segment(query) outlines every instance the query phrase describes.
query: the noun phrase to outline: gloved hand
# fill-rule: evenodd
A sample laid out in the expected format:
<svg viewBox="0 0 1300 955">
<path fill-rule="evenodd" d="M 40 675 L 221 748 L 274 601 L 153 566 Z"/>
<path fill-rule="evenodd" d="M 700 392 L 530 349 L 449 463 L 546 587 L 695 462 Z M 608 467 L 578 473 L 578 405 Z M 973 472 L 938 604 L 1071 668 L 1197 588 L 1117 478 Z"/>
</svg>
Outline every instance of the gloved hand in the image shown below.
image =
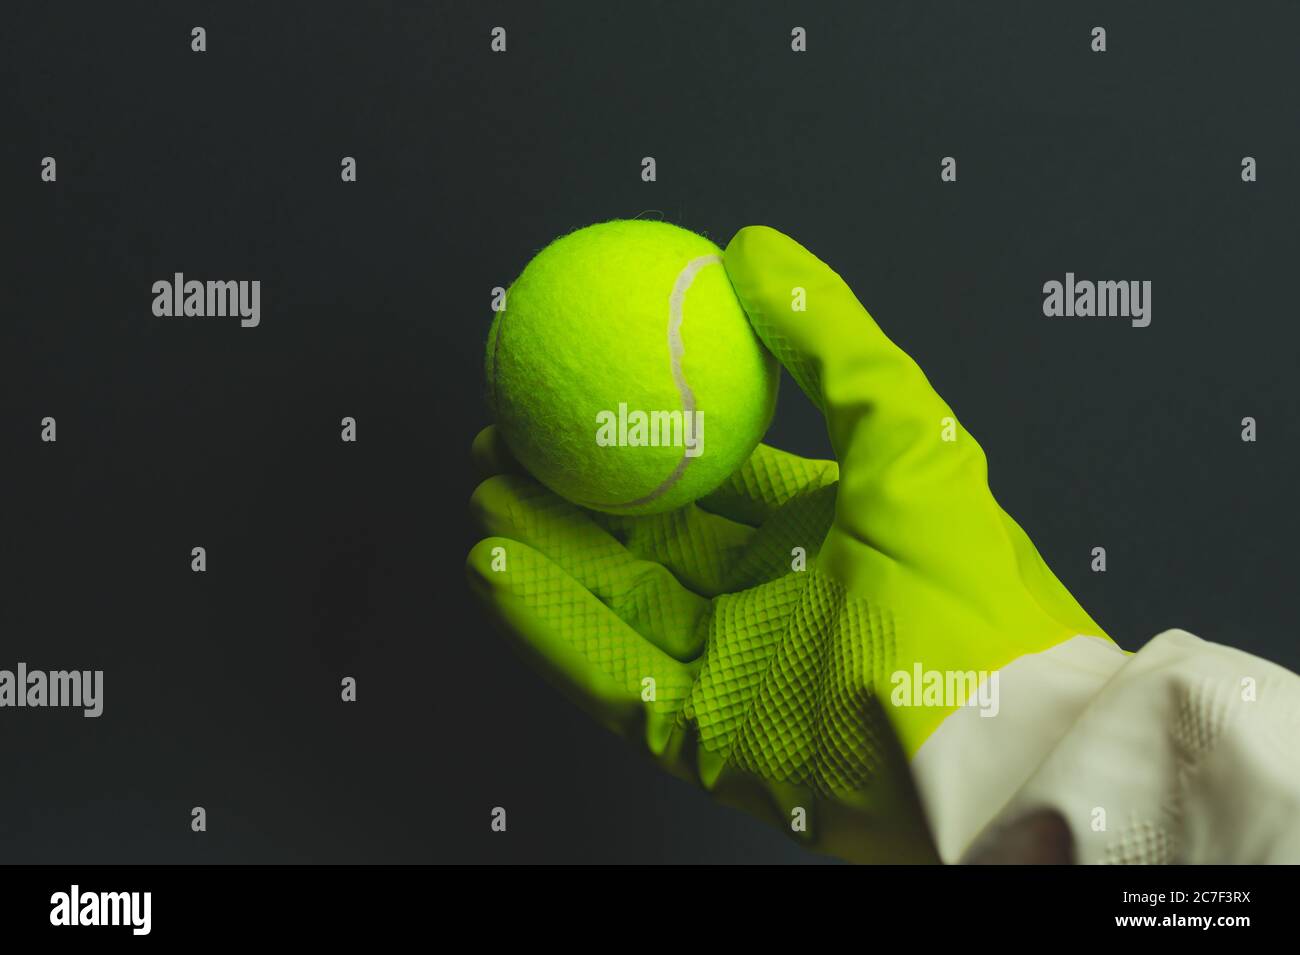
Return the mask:
<svg viewBox="0 0 1300 955">
<path fill-rule="evenodd" d="M 471 584 L 531 659 L 601 721 L 645 745 L 660 763 L 732 803 L 772 820 L 812 847 L 858 861 L 922 861 L 936 858 L 906 765 L 929 736 L 964 700 L 907 690 L 916 675 L 986 673 L 1081 634 L 1107 639 L 1048 569 L 1025 534 L 991 497 L 984 454 L 909 357 L 888 340 L 837 274 L 788 237 L 764 226 L 738 232 L 724 253 L 726 270 L 759 336 L 824 415 L 837 462 L 807 460 L 764 446 L 712 496 L 670 514 L 628 519 L 584 511 L 556 497 L 519 470 L 491 427 L 475 440 L 475 459 L 490 476 L 476 489 L 472 506 L 488 535 L 468 556 Z M 806 310 L 792 310 L 796 288 L 805 290 Z"/>
</svg>

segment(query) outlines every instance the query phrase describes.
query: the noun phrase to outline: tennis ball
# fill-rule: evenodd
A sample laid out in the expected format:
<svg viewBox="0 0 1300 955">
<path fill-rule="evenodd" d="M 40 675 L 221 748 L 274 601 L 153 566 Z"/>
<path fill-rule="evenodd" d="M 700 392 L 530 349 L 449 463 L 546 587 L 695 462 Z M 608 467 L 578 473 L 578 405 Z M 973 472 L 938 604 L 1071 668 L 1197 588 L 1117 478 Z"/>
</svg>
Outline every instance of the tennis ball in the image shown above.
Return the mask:
<svg viewBox="0 0 1300 955">
<path fill-rule="evenodd" d="M 650 514 L 681 507 L 713 491 L 748 458 L 765 433 L 775 408 L 778 366 L 756 336 L 730 284 L 719 248 L 706 238 L 666 222 L 617 220 L 585 227 L 556 240 L 539 252 L 512 284 L 489 332 L 486 360 L 488 399 L 503 439 L 522 465 L 552 491 L 583 507 L 619 514 Z"/>
</svg>

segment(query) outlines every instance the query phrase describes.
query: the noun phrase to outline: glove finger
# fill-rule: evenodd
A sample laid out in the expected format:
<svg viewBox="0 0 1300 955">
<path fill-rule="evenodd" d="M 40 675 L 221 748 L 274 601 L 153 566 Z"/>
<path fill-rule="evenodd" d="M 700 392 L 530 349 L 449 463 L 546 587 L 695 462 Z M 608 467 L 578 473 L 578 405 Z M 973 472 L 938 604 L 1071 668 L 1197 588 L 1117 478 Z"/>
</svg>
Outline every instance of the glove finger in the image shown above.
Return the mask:
<svg viewBox="0 0 1300 955">
<path fill-rule="evenodd" d="M 702 509 L 740 523 L 759 526 L 793 498 L 837 482 L 839 473 L 836 461 L 804 458 L 765 444 L 760 444 L 747 461 L 716 490 L 697 502 Z"/>
<path fill-rule="evenodd" d="M 805 556 L 814 554 L 827 529 L 822 517 L 827 497 L 822 491 L 836 482 L 839 469 L 834 461 L 805 458 L 762 444 L 749 459 L 721 488 L 695 505 L 658 515 L 620 516 L 574 508 L 607 533 L 636 558 L 661 564 L 683 585 L 701 596 L 715 596 L 759 583 L 789 570 L 797 546 Z M 501 474 L 526 475 L 493 425 L 481 430 L 472 447 L 477 471 L 484 477 Z M 520 538 L 511 525 L 484 525 L 487 533 Z M 554 543 L 533 538 L 528 543 L 555 559 Z M 755 535 L 752 526 L 776 521 Z M 794 500 L 811 495 L 816 499 L 801 503 Z"/>
<path fill-rule="evenodd" d="M 704 510 L 737 523 L 756 526 L 794 497 L 838 481 L 839 472 L 836 461 L 802 457 L 766 444 L 760 444 L 746 462 L 718 488 L 696 503 Z M 473 442 L 471 454 L 479 479 L 498 474 L 527 474 L 526 470 L 516 459 L 495 425 L 488 425 L 480 431 Z"/>
<path fill-rule="evenodd" d="M 755 535 L 754 528 L 705 511 L 694 504 L 663 514 L 629 517 L 593 512 L 591 518 L 636 557 L 664 565 L 684 586 L 704 597 L 713 597 L 737 588 L 735 569 L 747 551 Z"/>
<path fill-rule="evenodd" d="M 471 450 L 471 458 L 478 477 L 482 479 L 499 474 L 521 474 L 526 473 L 506 444 L 498 428 L 494 425 L 489 425 L 481 430 L 475 438 Z"/>
<path fill-rule="evenodd" d="M 750 588 L 794 571 L 803 570 L 820 549 L 833 520 L 837 486 L 831 485 L 808 489 L 769 512 L 756 530 L 693 506 L 663 515 L 632 519 L 597 514 L 592 517 L 636 555 L 662 562 L 671 568 L 677 578 L 701 595 L 716 596 Z"/>
<path fill-rule="evenodd" d="M 705 634 L 700 622 L 709 612 L 710 602 L 682 585 L 667 566 L 635 555 L 594 521 L 590 512 L 568 503 L 529 478 L 516 475 L 496 475 L 481 483 L 472 496 L 470 508 L 487 534 L 512 539 L 546 556 L 551 563 L 606 606 L 617 618 L 662 651 L 679 660 L 690 660 L 701 653 Z"/>
<path fill-rule="evenodd" d="M 988 487 L 986 458 L 975 439 L 958 426 L 952 410 L 934 390 L 916 363 L 886 336 L 839 275 L 796 242 L 773 229 L 757 226 L 740 230 L 726 249 L 725 266 L 758 334 L 824 414 L 840 470 L 835 526 L 823 551 L 829 569 L 846 578 L 868 563 L 884 573 L 878 562 L 919 568 L 930 582 L 983 604 L 990 619 L 997 619 L 1001 595 L 1023 588 L 1015 552 L 1003 526 L 1003 515 Z M 806 310 L 794 311 L 792 291 L 802 289 Z"/>
<path fill-rule="evenodd" d="M 676 715 L 684 705 L 693 684 L 695 667 L 675 660 L 641 636 L 570 575 L 525 543 L 492 536 L 477 543 L 467 558 L 469 585 L 503 627 L 508 638 L 545 676 L 604 725 L 634 739 L 639 733 L 654 754 L 664 753 Z"/>
<path fill-rule="evenodd" d="M 575 507 L 575 509 L 602 528 L 635 557 L 661 564 L 685 586 L 701 595 L 712 596 L 726 591 L 734 574 L 728 572 L 754 532 L 751 527 L 720 514 L 713 514 L 692 505 L 667 514 L 640 516 L 617 516 Z M 471 448 L 475 469 L 483 480 L 496 475 L 518 475 L 542 488 L 516 460 L 495 426 L 487 426 L 477 436 Z M 732 497 L 752 513 L 761 513 L 763 508 L 744 503 L 738 494 Z M 776 487 L 775 483 L 752 480 L 747 483 L 755 489 Z M 538 548 L 554 557 L 547 545 L 537 543 Z"/>
</svg>

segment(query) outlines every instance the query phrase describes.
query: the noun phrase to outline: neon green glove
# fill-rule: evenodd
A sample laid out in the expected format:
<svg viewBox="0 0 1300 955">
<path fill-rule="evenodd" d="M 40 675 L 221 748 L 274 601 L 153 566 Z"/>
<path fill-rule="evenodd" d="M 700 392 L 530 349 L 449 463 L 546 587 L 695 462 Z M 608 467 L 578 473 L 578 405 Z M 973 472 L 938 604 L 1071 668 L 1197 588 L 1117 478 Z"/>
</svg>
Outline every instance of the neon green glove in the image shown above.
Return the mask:
<svg viewBox="0 0 1300 955">
<path fill-rule="evenodd" d="M 917 675 L 986 673 L 1081 634 L 1102 635 L 989 492 L 984 454 L 911 360 L 887 339 L 837 274 L 789 238 L 763 226 L 739 232 L 724 253 L 727 272 L 760 337 L 824 414 L 838 463 L 802 459 L 765 446 L 716 493 L 678 512 L 628 519 L 584 511 L 557 498 L 521 472 L 490 427 L 475 441 L 475 459 L 489 476 L 474 493 L 473 507 L 488 535 L 469 555 L 470 583 L 538 666 L 604 723 L 645 745 L 660 763 L 728 801 L 773 821 L 812 847 L 858 861 L 927 861 L 935 858 L 906 764 L 944 718 L 967 701 L 906 690 Z M 800 289 L 807 309 L 793 310 Z"/>
</svg>

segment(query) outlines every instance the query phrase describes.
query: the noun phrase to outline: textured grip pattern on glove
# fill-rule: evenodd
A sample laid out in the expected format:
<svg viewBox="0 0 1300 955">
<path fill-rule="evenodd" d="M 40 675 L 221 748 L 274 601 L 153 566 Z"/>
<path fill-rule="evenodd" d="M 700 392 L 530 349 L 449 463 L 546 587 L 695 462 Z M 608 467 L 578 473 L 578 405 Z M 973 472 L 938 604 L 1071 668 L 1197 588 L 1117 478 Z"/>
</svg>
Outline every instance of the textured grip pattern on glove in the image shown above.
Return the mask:
<svg viewBox="0 0 1300 955">
<path fill-rule="evenodd" d="M 824 794 L 847 794 L 863 788 L 877 769 L 886 728 L 880 718 L 873 687 L 893 655 L 893 623 L 888 614 L 874 612 L 861 601 L 849 600 L 840 586 L 814 568 L 717 601 L 704 665 L 682 716 L 698 725 L 702 745 L 725 756 L 728 762 L 767 779 L 809 786 Z"/>
</svg>

